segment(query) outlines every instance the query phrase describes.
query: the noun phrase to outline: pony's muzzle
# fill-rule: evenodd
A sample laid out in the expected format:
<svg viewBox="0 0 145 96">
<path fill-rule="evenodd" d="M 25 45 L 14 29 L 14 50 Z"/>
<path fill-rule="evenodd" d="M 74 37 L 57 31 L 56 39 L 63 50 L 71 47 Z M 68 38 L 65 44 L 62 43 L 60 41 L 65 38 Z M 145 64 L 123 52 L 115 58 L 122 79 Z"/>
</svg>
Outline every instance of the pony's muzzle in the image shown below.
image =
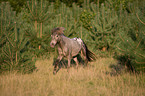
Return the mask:
<svg viewBox="0 0 145 96">
<path fill-rule="evenodd" d="M 50 43 L 50 45 L 53 49 L 55 45 L 54 43 Z"/>
<path fill-rule="evenodd" d="M 57 41 L 53 40 L 50 42 L 50 45 L 53 49 L 57 43 Z"/>
</svg>

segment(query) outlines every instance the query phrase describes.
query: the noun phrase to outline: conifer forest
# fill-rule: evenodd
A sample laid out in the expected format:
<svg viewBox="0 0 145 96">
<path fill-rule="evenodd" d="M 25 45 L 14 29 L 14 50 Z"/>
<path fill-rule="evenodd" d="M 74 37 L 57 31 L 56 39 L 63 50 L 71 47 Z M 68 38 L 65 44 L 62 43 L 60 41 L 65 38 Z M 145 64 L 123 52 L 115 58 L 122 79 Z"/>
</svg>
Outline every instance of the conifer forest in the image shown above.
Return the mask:
<svg viewBox="0 0 145 96">
<path fill-rule="evenodd" d="M 82 39 L 86 44 L 91 51 L 96 54 L 97 58 L 96 62 L 100 62 L 98 65 L 92 65 L 95 64 L 91 62 L 92 66 L 103 66 L 102 63 L 107 65 L 112 59 L 116 62 L 116 66 L 112 67 L 117 70 L 118 66 L 122 66 L 126 68 L 123 74 L 135 74 L 135 76 L 142 76 L 140 77 L 136 77 L 136 81 L 140 78 L 144 78 L 142 81 L 137 81 L 141 83 L 137 88 L 143 89 L 139 94 L 134 91 L 134 94 L 130 94 L 126 95 L 127 91 L 126 89 L 121 91 L 126 93 L 120 93 L 118 90 L 119 95 L 115 94 L 111 94 L 113 89 L 106 93 L 96 95 L 107 96 L 110 91 L 110 96 L 141 96 L 145 95 L 145 82 L 144 71 L 145 73 L 145 0 L 1 0 L 0 3 L 0 75 L 3 76 L 3 74 L 9 74 L 9 72 L 15 72 L 18 74 L 30 75 L 35 74 L 40 71 L 37 65 L 38 61 L 41 65 L 41 61 L 46 60 L 48 61 L 46 65 L 47 66 L 53 69 L 53 64 L 49 63 L 56 59 L 57 53 L 57 48 L 50 48 L 51 34 L 51 30 L 56 27 L 65 27 L 64 35 L 70 38 L 78 37 Z M 56 94 L 53 90 L 53 86 L 49 88 L 52 89 L 47 92 L 45 88 L 45 92 L 41 91 L 38 96 L 45 96 L 55 95 L 60 96 L 66 94 L 66 96 L 82 96 L 83 91 L 81 89 L 82 93 L 68 94 L 69 92 L 62 91 L 65 93 Z M 97 84 L 92 81 L 88 81 L 88 88 L 87 85 L 83 86 L 89 89 L 89 86 L 97 86 Z M 63 82 L 59 82 L 53 75 L 49 75 L 48 78 L 52 76 L 51 82 L 56 80 L 58 84 Z M 90 93 L 86 93 L 85 96 L 95 96 L 95 90 Z M 28 95 L 32 96 L 37 96 L 36 94 L 16 94 L 19 96 Z M 61 76 L 59 75 L 62 71 L 68 69 L 66 68 L 60 70 L 56 76 L 58 75 L 60 80 Z M 87 70 L 90 74 L 94 74 L 93 72 L 86 68 L 80 70 L 82 71 Z M 68 77 L 72 80 L 77 77 L 70 73 L 72 77 Z M 91 80 L 95 80 L 100 77 L 96 75 L 91 75 L 89 76 L 97 76 Z M 117 72 L 116 71 L 117 77 L 121 73 L 119 68 Z M 52 74 L 52 70 L 48 70 L 46 69 L 48 73 L 44 74 Z M 68 76 L 67 72 L 61 77 L 67 77 Z M 104 74 L 113 74 L 115 73 L 107 72 Z M 104 86 L 109 89 L 114 87 Z M 119 77 L 121 78 L 120 82 L 126 78 L 122 79 L 124 77 Z M 79 89 L 81 85 L 79 82 L 80 85 L 76 86 Z M 75 68 L 70 71 L 77 71 Z M 49 92 L 45 94 L 41 94 L 41 93 Z M 107 70 L 108 67 L 103 67 Z M 79 71 L 76 76 L 79 76 Z M 0 89 L 4 89 L 1 86 Z"/>
</svg>

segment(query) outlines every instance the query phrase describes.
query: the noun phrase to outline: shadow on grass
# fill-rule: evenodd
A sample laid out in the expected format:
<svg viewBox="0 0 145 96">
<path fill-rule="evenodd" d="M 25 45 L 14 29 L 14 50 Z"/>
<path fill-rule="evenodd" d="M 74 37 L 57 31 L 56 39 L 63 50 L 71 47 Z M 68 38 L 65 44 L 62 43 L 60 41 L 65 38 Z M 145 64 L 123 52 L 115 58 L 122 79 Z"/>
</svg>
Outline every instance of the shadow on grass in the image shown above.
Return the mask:
<svg viewBox="0 0 145 96">
<path fill-rule="evenodd" d="M 64 68 L 66 69 L 68 65 L 68 60 L 67 59 L 63 59 L 59 62 L 58 67 L 56 73 L 61 69 Z M 87 67 L 87 65 L 86 65 L 84 60 L 82 59 L 80 55 L 75 56 L 77 57 L 78 61 L 80 66 Z M 76 64 L 74 60 L 72 58 L 71 62 L 71 66 L 69 67 L 76 67 Z M 54 66 L 56 62 L 56 58 L 54 58 L 53 61 L 53 66 Z"/>
<path fill-rule="evenodd" d="M 124 56 L 116 56 L 118 57 L 114 58 L 118 60 L 118 63 L 116 64 L 111 64 L 109 67 L 111 68 L 111 72 L 106 72 L 106 74 L 110 74 L 112 76 L 120 75 L 120 74 L 128 72 L 133 73 L 137 73 L 134 68 L 131 64 L 131 62 L 129 58 L 130 57 Z"/>
<path fill-rule="evenodd" d="M 110 74 L 112 76 L 117 76 L 125 72 L 126 71 L 126 67 L 125 66 L 118 63 L 116 64 L 112 64 L 108 67 L 112 70 L 109 72 L 107 70 L 106 74 Z"/>
</svg>

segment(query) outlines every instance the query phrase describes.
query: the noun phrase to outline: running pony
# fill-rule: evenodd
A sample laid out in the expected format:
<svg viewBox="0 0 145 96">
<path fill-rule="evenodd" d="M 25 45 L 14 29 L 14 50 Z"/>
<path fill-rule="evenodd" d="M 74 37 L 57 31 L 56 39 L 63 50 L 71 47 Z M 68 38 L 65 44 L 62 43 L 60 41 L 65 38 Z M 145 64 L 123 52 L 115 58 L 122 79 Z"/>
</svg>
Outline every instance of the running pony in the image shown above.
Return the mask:
<svg viewBox="0 0 145 96">
<path fill-rule="evenodd" d="M 53 29 L 52 29 L 51 33 L 51 37 L 52 39 L 50 43 L 50 46 L 54 48 L 57 44 L 58 50 L 58 54 L 59 54 L 55 63 L 54 68 L 53 74 L 57 74 L 56 73 L 58 69 L 57 69 L 59 62 L 63 59 L 61 58 L 66 57 L 68 61 L 68 64 L 67 69 L 69 69 L 71 60 L 72 58 L 75 61 L 77 69 L 79 64 L 79 63 L 76 56 L 81 52 L 81 57 L 82 55 L 85 61 L 85 64 L 87 64 L 89 60 L 90 61 L 96 60 L 96 55 L 90 51 L 88 49 L 86 45 L 83 41 L 82 39 L 78 38 L 73 38 L 71 39 L 65 36 L 63 31 L 66 30 L 62 27 L 58 27 Z"/>
</svg>

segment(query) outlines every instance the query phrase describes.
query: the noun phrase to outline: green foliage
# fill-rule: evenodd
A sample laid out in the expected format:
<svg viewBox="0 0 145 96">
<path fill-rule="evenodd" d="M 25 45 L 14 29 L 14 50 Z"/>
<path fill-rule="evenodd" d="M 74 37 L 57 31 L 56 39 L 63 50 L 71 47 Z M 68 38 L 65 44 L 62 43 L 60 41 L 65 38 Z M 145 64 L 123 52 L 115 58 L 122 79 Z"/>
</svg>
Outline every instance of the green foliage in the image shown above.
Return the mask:
<svg viewBox="0 0 145 96">
<path fill-rule="evenodd" d="M 6 1 L 4 2 L 9 2 L 11 6 L 13 9 L 13 11 L 16 11 L 17 13 L 21 12 L 22 7 L 24 6 L 27 0 L 1 0 L 0 3 Z"/>
<path fill-rule="evenodd" d="M 134 1 L 136 0 L 108 0 L 108 2 L 113 3 L 112 6 L 115 10 L 120 10 L 120 8 L 121 6 L 123 10 L 127 10 L 126 9 L 129 3 Z"/>
<path fill-rule="evenodd" d="M 48 25 L 50 24 L 49 21 L 50 18 L 52 18 L 54 10 L 54 6 L 53 2 L 49 7 L 49 2 L 45 1 L 38 2 L 37 0 L 33 1 L 33 0 L 32 1 L 28 1 L 25 7 L 24 7 L 22 12 L 17 16 L 22 20 L 19 22 L 23 22 L 22 24 L 23 32 L 25 32 L 25 37 L 29 39 L 28 48 L 29 46 L 29 51 L 36 55 L 37 56 L 41 56 L 43 54 L 48 53 L 46 52 L 50 51 L 50 45 L 49 47 L 50 37 L 50 33 L 48 29 Z"/>
<path fill-rule="evenodd" d="M 32 60 L 33 55 L 30 54 L 32 53 L 27 52 L 27 49 L 25 48 L 27 41 L 28 40 L 24 38 L 23 34 L 19 34 L 19 36 L 16 30 L 15 30 L 16 31 L 15 33 L 10 35 L 11 36 L 7 36 L 7 38 L 8 42 L 3 46 L 2 51 L 2 56 L 1 60 L 3 60 L 1 67 L 1 72 L 4 71 L 13 71 L 13 70 L 22 72 L 23 73 L 29 73 L 33 71 L 35 68 L 36 70 L 35 64 L 35 60 Z"/>
<path fill-rule="evenodd" d="M 26 46 L 27 42 L 27 38 L 25 38 L 23 33 L 20 33 L 20 25 L 19 25 L 15 22 L 17 21 L 15 12 L 13 11 L 12 10 L 10 5 L 8 4 L 10 3 L 1 3 L 0 8 L 1 6 L 0 15 L 1 15 L 0 19 L 1 25 L 0 44 L 0 57 L 1 55 L 0 62 L 0 73 L 4 71 L 19 71 L 25 73 L 29 73 L 33 71 L 36 67 L 35 66 L 35 62 L 36 61 L 32 60 L 32 56 L 31 54 L 27 52 L 27 48 Z"/>
<path fill-rule="evenodd" d="M 84 28 L 85 28 L 90 31 L 92 31 L 91 28 L 92 28 L 91 25 L 91 20 L 94 19 L 94 18 L 96 14 L 92 12 L 90 12 L 86 10 L 85 10 L 81 13 L 80 18 L 80 20 Z"/>
<path fill-rule="evenodd" d="M 12 30 L 14 26 L 14 22 L 15 18 L 14 19 L 15 15 L 15 12 L 13 12 L 11 7 L 10 6 L 8 2 L 6 3 L 1 3 L 0 6 L 1 7 L 0 14 L 1 18 L 0 19 L 1 23 L 0 32 L 1 30 L 0 35 L 0 48 L 1 48 L 5 45 L 6 41 L 6 35 L 9 35 L 11 31 L 9 30 Z M 0 55 L 2 53 L 0 50 Z"/>
<path fill-rule="evenodd" d="M 145 16 L 144 11 L 145 10 L 144 6 L 145 2 L 143 0 L 142 5 L 141 5 L 135 10 L 134 11 L 134 12 L 130 14 L 132 15 L 128 15 L 128 14 L 123 18 L 125 22 L 122 23 L 126 25 L 126 27 L 122 28 L 119 33 L 118 36 L 121 39 L 117 39 L 121 41 L 120 43 L 119 41 L 117 47 L 121 53 L 120 56 L 126 58 L 125 61 L 127 66 L 129 65 L 131 66 L 133 71 L 139 72 L 140 71 L 144 71 L 145 73 L 145 36 L 144 32 L 145 28 L 145 23 L 143 22 L 141 22 L 145 20 Z M 128 20 L 126 19 L 129 18 Z"/>
<path fill-rule="evenodd" d="M 51 29 L 58 26 L 63 26 L 65 29 L 66 30 L 64 34 L 69 37 L 73 37 L 77 36 L 78 32 L 76 31 L 75 31 L 79 26 L 78 21 L 78 17 L 73 18 L 75 17 L 72 16 L 74 15 L 71 9 L 68 7 L 63 3 L 61 3 L 60 6 L 56 11 L 56 13 L 55 18 L 51 19 L 51 25 L 48 25 L 52 28 Z"/>
<path fill-rule="evenodd" d="M 92 42 L 94 42 L 96 46 L 94 47 L 97 47 L 99 49 L 105 48 L 107 50 L 112 50 L 112 48 L 113 48 L 116 41 L 117 27 L 118 21 L 117 23 L 118 17 L 119 16 L 117 16 L 115 11 L 112 9 L 111 9 L 109 5 L 104 6 L 104 4 L 102 4 L 100 8 L 98 10 L 94 10 L 96 9 L 94 4 L 93 3 L 92 8 L 94 12 L 95 13 L 97 14 L 92 22 L 91 21 L 92 31 L 91 30 L 90 34 L 92 38 Z"/>
</svg>

